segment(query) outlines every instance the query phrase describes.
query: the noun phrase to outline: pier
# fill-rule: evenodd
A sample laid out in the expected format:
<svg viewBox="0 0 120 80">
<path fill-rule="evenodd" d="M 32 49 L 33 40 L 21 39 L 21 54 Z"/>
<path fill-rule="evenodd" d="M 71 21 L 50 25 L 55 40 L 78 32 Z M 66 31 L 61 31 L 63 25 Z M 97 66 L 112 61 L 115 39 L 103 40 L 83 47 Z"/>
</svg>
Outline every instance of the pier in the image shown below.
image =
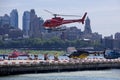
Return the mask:
<svg viewBox="0 0 120 80">
<path fill-rule="evenodd" d="M 96 59 L 97 58 L 93 59 L 91 59 L 85 58 L 87 59 L 77 60 L 57 60 L 59 61 L 51 60 L 6 60 L 0 61 L 0 76 L 11 75 L 19 74 L 34 73 L 41 73 L 56 72 L 70 71 L 74 71 L 89 70 L 93 70 L 108 69 L 120 69 L 120 58 L 116 59 L 98 59 L 100 58 Z"/>
</svg>

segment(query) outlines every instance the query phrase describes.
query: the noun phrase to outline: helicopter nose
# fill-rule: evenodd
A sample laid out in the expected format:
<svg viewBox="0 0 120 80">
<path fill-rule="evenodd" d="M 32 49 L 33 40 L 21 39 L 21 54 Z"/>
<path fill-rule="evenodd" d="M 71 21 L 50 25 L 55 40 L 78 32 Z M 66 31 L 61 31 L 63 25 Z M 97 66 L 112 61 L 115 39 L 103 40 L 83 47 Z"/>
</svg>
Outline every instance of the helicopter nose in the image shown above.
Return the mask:
<svg viewBox="0 0 120 80">
<path fill-rule="evenodd" d="M 43 23 L 43 26 L 46 26 L 46 23 Z"/>
<path fill-rule="evenodd" d="M 42 25 L 45 26 L 44 22 Z"/>
</svg>

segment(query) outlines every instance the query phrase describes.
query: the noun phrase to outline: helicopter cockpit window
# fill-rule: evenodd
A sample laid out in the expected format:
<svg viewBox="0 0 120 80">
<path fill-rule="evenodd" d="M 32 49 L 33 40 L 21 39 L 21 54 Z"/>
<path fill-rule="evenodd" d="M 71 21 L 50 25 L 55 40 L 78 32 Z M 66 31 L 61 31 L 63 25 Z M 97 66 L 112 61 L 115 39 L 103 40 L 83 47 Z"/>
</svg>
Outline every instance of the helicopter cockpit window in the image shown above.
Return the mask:
<svg viewBox="0 0 120 80">
<path fill-rule="evenodd" d="M 50 20 L 49 20 L 47 21 L 46 22 L 46 23 L 50 23 Z"/>
</svg>

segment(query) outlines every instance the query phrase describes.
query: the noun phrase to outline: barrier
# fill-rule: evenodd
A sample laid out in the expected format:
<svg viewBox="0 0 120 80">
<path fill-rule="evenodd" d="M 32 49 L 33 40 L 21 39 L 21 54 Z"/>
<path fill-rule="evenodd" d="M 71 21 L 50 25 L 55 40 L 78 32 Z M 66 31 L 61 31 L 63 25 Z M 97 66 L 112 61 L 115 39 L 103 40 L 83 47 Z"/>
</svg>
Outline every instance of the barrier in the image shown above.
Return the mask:
<svg viewBox="0 0 120 80">
<path fill-rule="evenodd" d="M 23 64 L 23 62 L 19 62 L 19 64 Z"/>
<path fill-rule="evenodd" d="M 7 65 L 8 65 L 8 62 L 5 62 L 2 64 Z"/>
<path fill-rule="evenodd" d="M 12 65 L 15 65 L 16 63 L 17 62 L 12 62 Z"/>
<path fill-rule="evenodd" d="M 0 65 L 2 66 L 3 65 L 23 65 L 36 64 L 48 64 L 49 63 L 56 64 L 61 63 L 59 64 L 65 63 L 63 64 L 72 63 L 119 63 L 120 62 L 120 58 L 116 59 L 105 59 L 101 58 L 103 59 L 97 58 L 92 58 L 94 59 L 88 58 L 84 58 L 86 59 L 81 59 L 75 60 L 77 59 L 70 59 L 72 60 L 68 59 L 70 60 L 66 59 L 58 60 L 59 61 L 51 60 L 8 60 L 0 61 Z"/>
</svg>

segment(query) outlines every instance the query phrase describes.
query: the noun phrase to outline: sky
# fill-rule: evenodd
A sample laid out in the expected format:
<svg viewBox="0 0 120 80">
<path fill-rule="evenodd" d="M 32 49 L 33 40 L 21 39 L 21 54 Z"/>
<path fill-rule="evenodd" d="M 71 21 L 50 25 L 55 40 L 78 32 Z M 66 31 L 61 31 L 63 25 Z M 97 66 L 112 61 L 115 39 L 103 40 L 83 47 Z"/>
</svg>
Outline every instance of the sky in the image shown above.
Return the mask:
<svg viewBox="0 0 120 80">
<path fill-rule="evenodd" d="M 113 36 L 116 32 L 120 32 L 120 0 L 0 0 L 0 16 L 3 16 L 5 14 L 11 14 L 9 13 L 13 10 L 11 9 L 16 9 L 18 10 L 19 20 L 19 28 L 23 29 L 22 28 L 22 16 L 24 11 L 30 11 L 30 9 L 35 9 L 36 14 L 40 17 L 41 17 L 45 20 L 53 17 L 52 15 L 44 11 L 44 10 L 48 10 L 54 13 L 64 14 L 77 15 L 83 16 L 83 15 L 86 11 L 88 14 L 86 15 L 90 18 L 91 24 L 92 32 L 98 32 L 98 33 L 103 35 L 104 36 L 110 36 L 112 34 Z M 83 31 L 85 26 L 79 23 L 72 23 L 74 24 L 65 25 L 69 27 L 72 26 L 76 26 Z M 77 19 L 80 17 L 75 18 L 71 17 L 63 17 L 66 19 Z"/>
</svg>

